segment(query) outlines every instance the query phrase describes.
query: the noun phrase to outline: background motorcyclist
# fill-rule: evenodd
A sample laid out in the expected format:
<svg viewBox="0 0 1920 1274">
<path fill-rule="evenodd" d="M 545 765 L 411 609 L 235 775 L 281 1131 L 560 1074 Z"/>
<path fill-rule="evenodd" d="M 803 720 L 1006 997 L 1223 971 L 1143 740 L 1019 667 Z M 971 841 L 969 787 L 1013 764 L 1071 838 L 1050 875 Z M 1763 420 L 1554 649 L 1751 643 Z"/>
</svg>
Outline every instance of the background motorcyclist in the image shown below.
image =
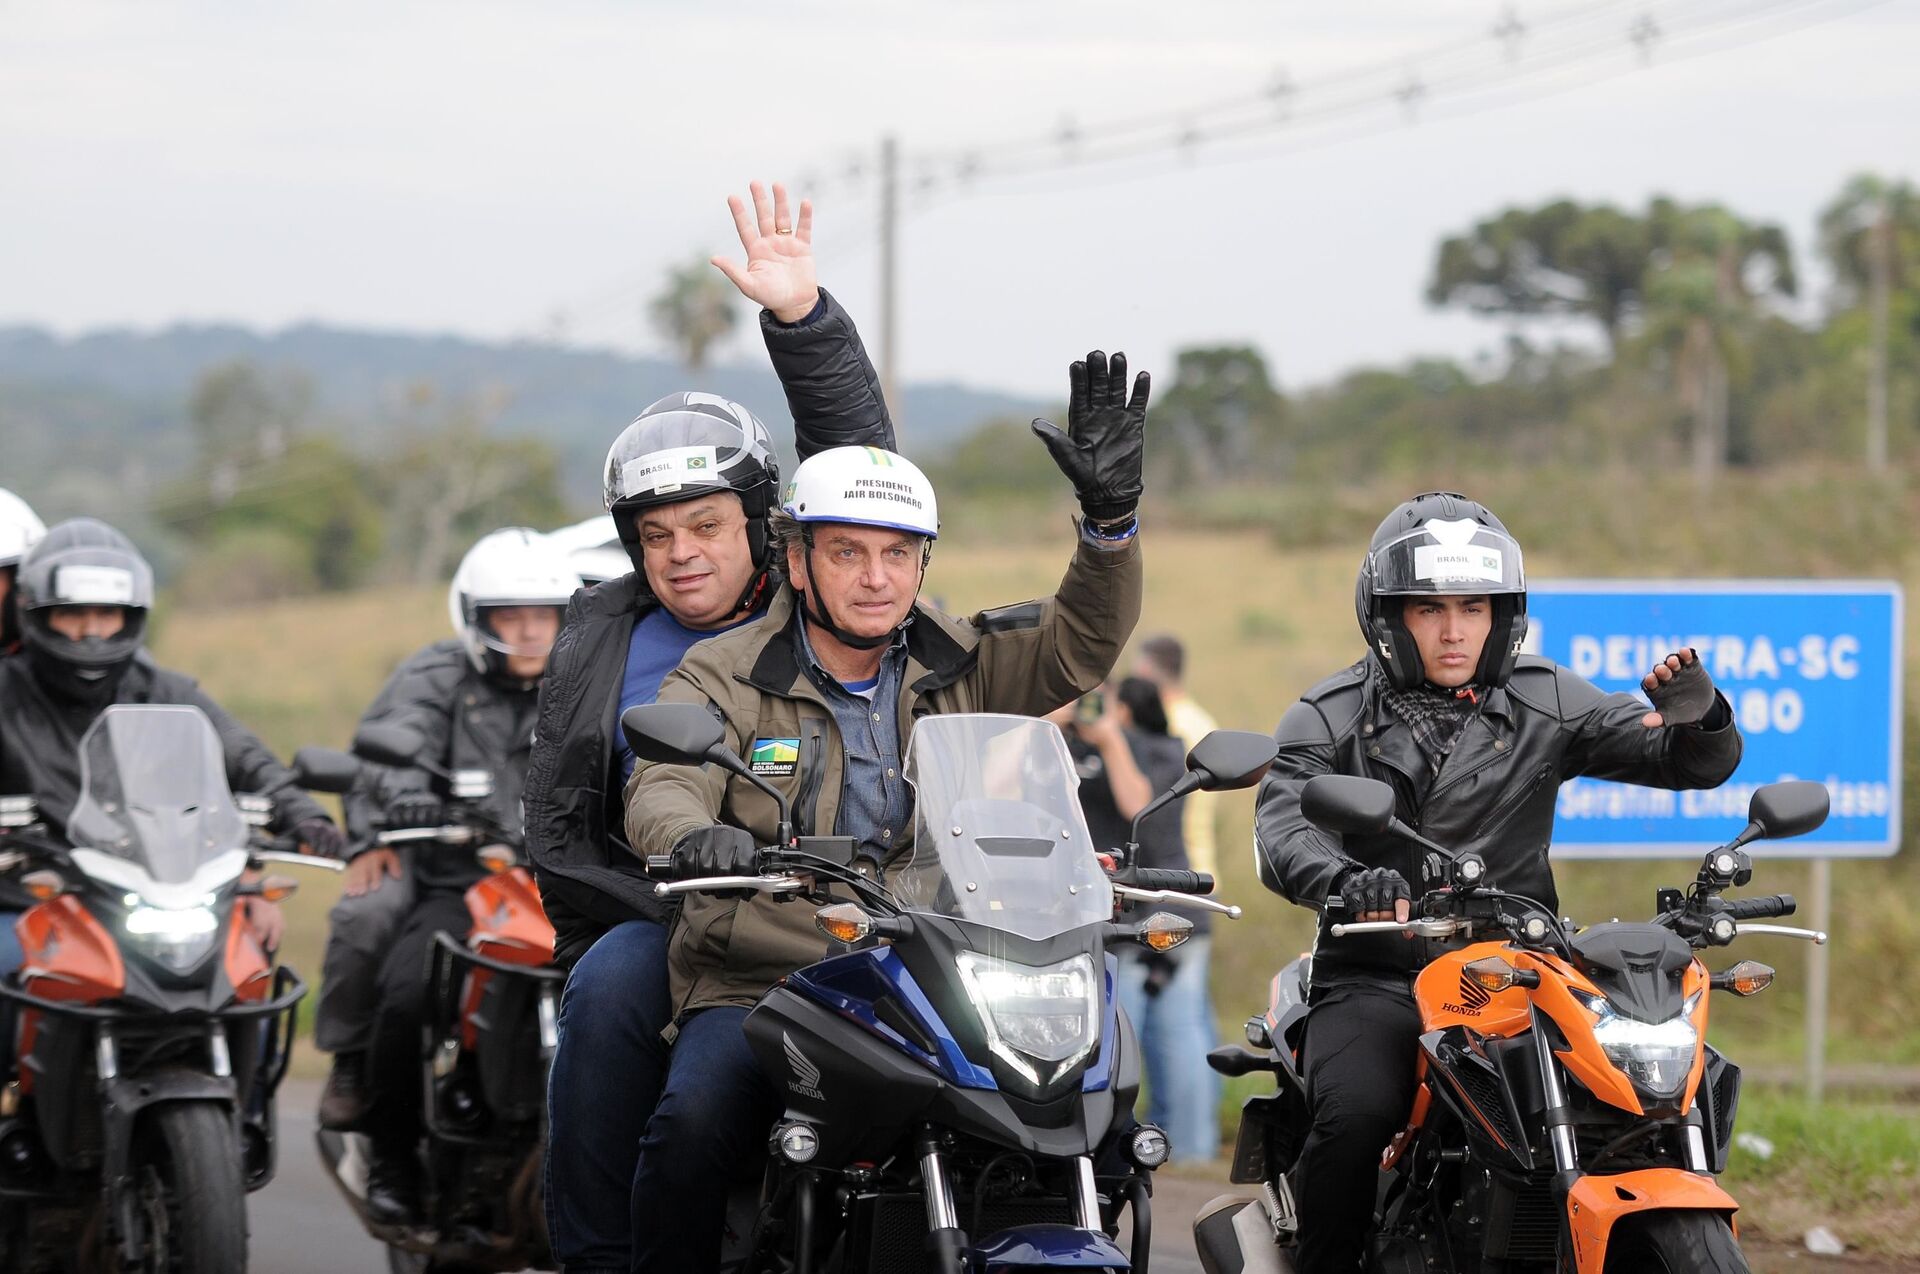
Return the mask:
<svg viewBox="0 0 1920 1274">
<path fill-rule="evenodd" d="M 419 1207 L 416 1145 L 420 1130 L 419 1040 L 426 1009 L 425 952 L 439 930 L 464 938 L 471 926 L 463 894 L 483 873 L 470 846 L 413 845 L 402 854 L 374 843 L 378 829 L 436 827 L 452 816 L 445 784 L 431 772 L 485 771 L 492 793 L 472 803 L 477 814 L 516 842 L 539 686 L 566 601 L 578 584 L 567 554 L 531 529 L 508 528 L 485 535 L 464 557 L 449 587 L 449 611 L 456 636 L 418 651 L 397 670 L 361 722 L 407 727 L 421 737 L 420 767 L 380 768 L 347 799 L 348 824 L 356 845 L 345 896 L 334 910 L 326 969 L 328 990 L 315 1028 L 318 1043 L 339 1050 L 322 1109 L 323 1120 L 336 1126 L 365 1122 L 373 1149 L 365 1198 L 373 1219 L 394 1224 L 415 1216 Z"/>
<path fill-rule="evenodd" d="M 1370 1232 L 1378 1156 L 1411 1112 L 1420 1019 L 1411 991 L 1414 975 L 1444 944 L 1390 933 L 1332 940 L 1325 931 L 1332 919 L 1406 919 L 1413 899 L 1427 888 L 1422 850 L 1391 836 L 1345 838 L 1316 829 L 1301 815 L 1300 790 L 1315 775 L 1341 772 L 1392 784 L 1399 818 L 1441 846 L 1483 855 L 1491 884 L 1558 909 L 1548 857 L 1558 786 L 1580 775 L 1672 789 L 1713 787 L 1737 767 L 1742 743 L 1730 708 L 1691 649 L 1657 663 L 1642 682 L 1653 706 L 1625 693 L 1608 694 L 1551 661 L 1518 653 L 1526 628 L 1526 588 L 1520 547 L 1493 513 L 1461 495 L 1428 492 L 1402 504 L 1377 528 L 1358 577 L 1356 604 L 1367 657 L 1308 690 L 1279 722 L 1279 758 L 1260 788 L 1255 827 L 1256 867 L 1268 887 L 1323 914 L 1314 953 L 1304 1060 L 1313 1122 L 1293 1175 L 1301 1221 L 1298 1267 L 1306 1274 L 1359 1270 Z"/>
<path fill-rule="evenodd" d="M 548 1218 L 554 1255 L 570 1271 L 627 1270 L 636 1215 L 632 1195 L 638 1147 L 666 1068 L 668 912 L 626 844 L 619 796 L 634 763 L 616 726 L 620 710 L 649 701 L 690 645 L 759 615 L 773 594 L 778 567 L 766 528 L 780 485 L 773 438 L 748 408 L 711 395 L 683 392 L 653 403 L 614 440 L 603 475 L 607 505 L 633 570 L 575 598 L 553 655 L 526 794 L 527 844 L 557 936 L 556 958 L 569 968 L 549 1086 Z M 755 186 L 751 203 L 728 200 L 748 263 L 726 271 L 748 298 L 762 305 L 761 333 L 786 394 L 800 458 L 846 443 L 892 446 L 892 429 L 878 381 L 851 320 L 815 279 L 810 205 L 801 202 L 795 221 L 783 188 Z"/>
<path fill-rule="evenodd" d="M 27 503 L 11 491 L 0 487 L 0 658 L 15 653 L 19 647 L 20 633 L 13 591 L 14 581 L 20 561 L 45 533 L 44 524 Z"/>
<path fill-rule="evenodd" d="M 296 833 L 306 852 L 338 857 L 344 846 L 340 831 L 314 800 L 288 783 L 289 773 L 262 742 L 202 691 L 192 678 L 140 658 L 154 593 L 151 567 L 130 541 L 117 530 L 92 518 L 76 518 L 55 525 L 20 561 L 13 583 L 23 650 L 18 658 L 0 659 L 0 792 L 35 796 L 42 819 L 61 832 L 80 794 L 78 745 L 88 726 L 111 704 L 179 704 L 197 707 L 209 718 L 221 740 L 230 787 L 237 793 L 274 789 L 272 828 Z M 257 936 L 271 948 L 282 923 L 274 904 L 247 898 L 246 907 Z M 28 904 L 10 894 L 0 898 L 0 909 L 15 910 Z M 11 944 L 11 966 L 18 967 L 19 949 Z"/>
<path fill-rule="evenodd" d="M 1143 373 L 1129 401 L 1125 359 L 1096 353 L 1073 367 L 1069 435 L 1046 421 L 1034 425 L 1076 487 L 1084 515 L 1075 555 L 1056 595 L 958 620 L 918 599 L 938 522 L 933 488 L 909 460 L 876 448 L 839 448 L 801 464 L 777 522 L 789 576 L 762 620 L 696 647 L 661 687 L 660 701 L 713 705 L 736 752 L 748 756 L 761 742 L 791 746 L 795 762 L 774 764 L 768 778 L 790 794 L 797 831 L 854 837 L 858 870 L 884 872 L 912 842 L 912 796 L 900 767 L 909 728 L 923 714 L 978 711 L 1043 714 L 1100 684 L 1139 617 L 1143 575 L 1135 535 L 1148 383 Z M 660 1099 L 641 1146 L 633 1200 L 651 1219 L 635 1232 L 633 1269 L 691 1274 L 717 1267 L 728 1184 L 764 1140 L 777 1105 L 740 1028 L 749 1007 L 781 975 L 825 957 L 827 947 L 805 907 L 692 895 L 675 927 L 670 952 L 676 1034 Z M 756 846 L 772 843 L 777 816 L 774 804 L 753 787 L 713 769 L 642 763 L 627 788 L 627 830 L 637 853 L 674 855 L 684 876 L 753 872 Z"/>
</svg>

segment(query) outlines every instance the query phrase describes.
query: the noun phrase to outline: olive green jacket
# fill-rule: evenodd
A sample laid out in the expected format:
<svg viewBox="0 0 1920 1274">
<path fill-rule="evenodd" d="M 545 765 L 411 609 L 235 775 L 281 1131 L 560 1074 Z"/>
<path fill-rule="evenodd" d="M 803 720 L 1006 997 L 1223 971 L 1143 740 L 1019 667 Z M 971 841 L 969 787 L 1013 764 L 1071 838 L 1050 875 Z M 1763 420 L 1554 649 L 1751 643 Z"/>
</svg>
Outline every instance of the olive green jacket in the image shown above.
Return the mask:
<svg viewBox="0 0 1920 1274">
<path fill-rule="evenodd" d="M 1137 622 L 1144 587 L 1138 539 L 1109 548 L 1082 539 L 1055 595 L 958 619 L 919 601 L 906 632 L 907 663 L 897 710 L 903 750 L 915 719 L 930 714 L 985 712 L 1043 715 L 1099 685 L 1111 670 Z M 755 739 L 800 739 L 800 759 L 792 775 L 765 778 L 792 802 L 797 834 L 834 834 L 843 780 L 843 750 L 837 724 L 823 695 L 807 676 L 796 632 L 796 594 L 785 585 L 761 620 L 694 646 L 663 684 L 656 701 L 711 704 L 723 719 L 730 748 L 745 757 Z M 750 1005 L 781 976 L 826 957 L 829 941 L 814 928 L 812 907 L 762 894 L 739 900 L 689 894 L 670 939 L 669 960 L 677 1016 L 721 1004 Z M 625 790 L 629 842 L 639 855 L 667 854 L 688 831 L 718 823 L 742 827 L 765 846 L 776 836 L 777 807 L 762 791 L 717 768 L 641 762 Z"/>
</svg>

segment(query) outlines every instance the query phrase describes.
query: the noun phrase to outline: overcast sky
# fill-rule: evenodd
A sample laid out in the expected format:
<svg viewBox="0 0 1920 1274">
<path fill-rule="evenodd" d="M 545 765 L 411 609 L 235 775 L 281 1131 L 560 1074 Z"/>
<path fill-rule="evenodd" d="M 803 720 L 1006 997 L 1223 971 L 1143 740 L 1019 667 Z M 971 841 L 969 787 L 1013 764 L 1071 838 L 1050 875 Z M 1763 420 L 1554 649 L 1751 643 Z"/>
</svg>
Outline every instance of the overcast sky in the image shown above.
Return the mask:
<svg viewBox="0 0 1920 1274">
<path fill-rule="evenodd" d="M 723 198 L 751 178 L 837 172 L 891 129 L 907 153 L 954 153 L 1111 120 L 1166 117 L 1141 137 L 1171 137 L 1192 106 L 1258 92 L 1285 68 L 1297 119 L 1372 92 L 1379 106 L 1333 117 L 1345 139 L 1307 123 L 1236 148 L 1204 136 L 1195 158 L 980 182 L 960 198 L 949 159 L 902 233 L 902 372 L 1055 393 L 1070 358 L 1096 344 L 1158 367 L 1183 343 L 1252 340 L 1292 389 L 1365 361 L 1498 350 L 1501 325 L 1428 309 L 1421 296 L 1437 240 L 1506 205 L 1565 194 L 1638 206 L 1653 192 L 1724 201 L 1747 215 L 1782 222 L 1805 251 L 1817 211 L 1849 174 L 1867 167 L 1920 179 L 1920 6 L 1913 0 L 1656 0 L 1516 0 L 1518 19 L 1549 31 L 1570 12 L 1592 15 L 1563 64 L 1502 81 L 1491 29 L 1505 6 L 1484 0 L 897 0 L 676 2 L 625 0 L 284 0 L 275 4 L 0 0 L 0 322 L 46 323 L 63 332 L 190 320 L 278 326 L 302 320 L 491 338 L 545 334 L 561 310 L 573 341 L 659 350 L 640 318 L 641 302 L 668 264 L 731 246 Z M 874 198 L 827 185 L 818 214 L 822 279 L 878 335 Z M 1625 33 L 1643 10 L 1673 31 L 1643 67 Z M 1430 85 L 1409 123 L 1387 95 L 1399 82 Z M 1522 36 L 1514 75 L 1552 44 Z M 1369 65 L 1381 74 L 1329 84 L 1326 77 Z"/>
</svg>

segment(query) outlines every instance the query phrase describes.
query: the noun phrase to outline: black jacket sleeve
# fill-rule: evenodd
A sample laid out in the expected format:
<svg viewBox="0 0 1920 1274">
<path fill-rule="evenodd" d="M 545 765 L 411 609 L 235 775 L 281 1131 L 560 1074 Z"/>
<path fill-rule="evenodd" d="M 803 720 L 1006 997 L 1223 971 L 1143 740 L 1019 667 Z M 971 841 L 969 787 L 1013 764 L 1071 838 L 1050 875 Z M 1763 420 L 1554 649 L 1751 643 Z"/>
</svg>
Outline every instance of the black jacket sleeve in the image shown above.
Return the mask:
<svg viewBox="0 0 1920 1274">
<path fill-rule="evenodd" d="M 220 738 L 225 758 L 229 786 L 236 792 L 259 792 L 287 781 L 291 773 L 263 742 L 196 685 L 184 697 L 184 701 L 198 707 L 210 720 Z M 306 819 L 328 817 L 325 810 L 303 790 L 288 783 L 273 796 L 275 830 L 285 832 Z"/>
<path fill-rule="evenodd" d="M 868 445 L 894 449 L 895 435 L 879 379 L 850 316 L 829 293 L 821 289 L 821 310 L 808 321 L 792 325 L 781 324 L 769 311 L 761 311 L 762 333 L 774 368 L 783 385 L 794 424 L 796 451 L 802 461 L 817 452 L 839 446 Z"/>
<path fill-rule="evenodd" d="M 1305 819 L 1299 794 L 1309 780 L 1318 775 L 1334 772 L 1335 754 L 1332 733 L 1319 708 L 1302 700 L 1288 709 L 1276 731 L 1279 755 L 1258 789 L 1254 831 L 1256 869 L 1262 884 L 1297 904 L 1322 909 L 1339 875 L 1362 866 L 1344 852 L 1340 836 L 1320 830 Z"/>
<path fill-rule="evenodd" d="M 359 721 L 361 727 L 374 723 L 404 726 L 420 734 L 426 742 L 421 755 L 437 760 L 448 755 L 456 702 L 464 676 L 463 654 L 448 641 L 419 650 L 397 668 Z M 426 771 L 416 768 L 400 769 L 367 764 L 361 781 L 342 799 L 350 855 L 369 849 L 381 816 L 388 804 L 404 794 L 432 792 L 433 780 Z"/>
<path fill-rule="evenodd" d="M 1573 736 L 1563 759 L 1562 779 L 1583 776 L 1667 789 L 1704 789 L 1718 786 L 1732 775 L 1742 756 L 1743 742 L 1725 696 L 1717 693 L 1715 706 L 1699 725 L 1648 728 L 1641 723 L 1648 705 L 1628 693 L 1606 693 L 1563 667 L 1556 678 L 1561 718 Z"/>
</svg>

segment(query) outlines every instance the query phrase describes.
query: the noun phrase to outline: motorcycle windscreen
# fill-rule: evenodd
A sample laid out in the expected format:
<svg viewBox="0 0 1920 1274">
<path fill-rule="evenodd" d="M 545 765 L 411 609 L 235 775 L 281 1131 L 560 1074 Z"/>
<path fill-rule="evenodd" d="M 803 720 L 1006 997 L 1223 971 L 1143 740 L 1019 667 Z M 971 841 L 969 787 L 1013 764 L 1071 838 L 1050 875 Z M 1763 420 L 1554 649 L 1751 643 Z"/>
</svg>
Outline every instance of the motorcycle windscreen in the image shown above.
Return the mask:
<svg viewBox="0 0 1920 1274">
<path fill-rule="evenodd" d="M 909 910 L 948 916 L 999 928 L 1030 939 L 1043 939 L 1113 917 L 1112 888 L 1096 857 L 1079 802 L 1077 773 L 1063 736 L 1054 724 L 1033 718 L 998 714 L 958 714 L 924 717 L 915 724 L 905 758 L 906 777 L 916 793 L 915 838 L 910 858 L 894 882 L 895 897 Z"/>
<path fill-rule="evenodd" d="M 249 829 L 228 787 L 223 749 L 211 721 L 196 707 L 184 705 L 116 705 L 108 707 L 89 727 L 79 745 L 81 794 L 67 825 L 67 838 L 75 847 L 91 849 L 133 863 L 159 884 L 178 884 L 191 879 L 199 866 L 219 854 L 247 846 Z"/>
</svg>

